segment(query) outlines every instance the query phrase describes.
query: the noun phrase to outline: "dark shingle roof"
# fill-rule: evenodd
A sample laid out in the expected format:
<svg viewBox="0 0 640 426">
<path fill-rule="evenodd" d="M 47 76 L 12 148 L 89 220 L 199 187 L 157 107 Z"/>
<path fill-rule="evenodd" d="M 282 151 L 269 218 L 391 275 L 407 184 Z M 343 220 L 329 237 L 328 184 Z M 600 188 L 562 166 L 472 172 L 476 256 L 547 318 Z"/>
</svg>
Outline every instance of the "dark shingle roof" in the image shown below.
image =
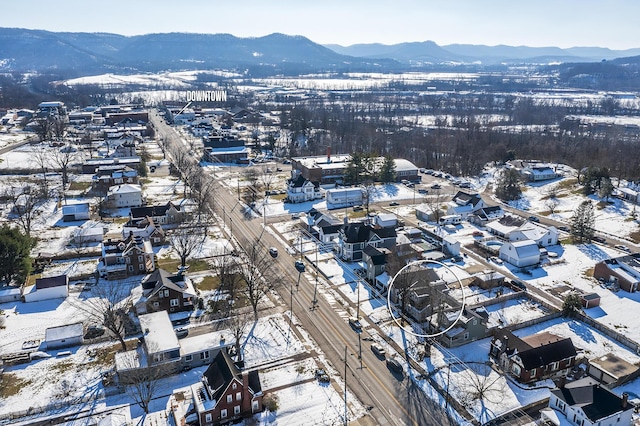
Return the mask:
<svg viewBox="0 0 640 426">
<path fill-rule="evenodd" d="M 552 390 L 551 392 L 571 406 L 579 406 L 590 420 L 595 423 L 618 412 L 623 411 L 622 404 L 622 399 L 607 389 L 596 384 L 588 384 L 590 385 L 575 387 L 566 387 Z"/>
</svg>

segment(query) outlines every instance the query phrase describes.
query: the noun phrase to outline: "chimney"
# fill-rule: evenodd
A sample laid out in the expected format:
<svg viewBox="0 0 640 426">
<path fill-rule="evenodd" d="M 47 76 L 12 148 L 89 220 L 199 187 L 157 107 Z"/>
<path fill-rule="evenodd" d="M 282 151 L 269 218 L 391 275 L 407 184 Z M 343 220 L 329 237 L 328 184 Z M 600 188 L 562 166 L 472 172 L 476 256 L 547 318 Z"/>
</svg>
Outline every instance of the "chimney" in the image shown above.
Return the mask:
<svg viewBox="0 0 640 426">
<path fill-rule="evenodd" d="M 327 147 L 327 163 L 331 163 L 331 147 L 329 147 L 331 146 Z"/>
<path fill-rule="evenodd" d="M 561 376 L 558 381 L 558 385 L 556 386 L 561 389 L 565 387 L 566 381 L 566 376 Z"/>
<path fill-rule="evenodd" d="M 626 410 L 628 405 L 628 394 L 629 393 L 625 392 L 623 393 L 622 394 L 622 400 L 621 405 L 623 410 Z"/>
</svg>

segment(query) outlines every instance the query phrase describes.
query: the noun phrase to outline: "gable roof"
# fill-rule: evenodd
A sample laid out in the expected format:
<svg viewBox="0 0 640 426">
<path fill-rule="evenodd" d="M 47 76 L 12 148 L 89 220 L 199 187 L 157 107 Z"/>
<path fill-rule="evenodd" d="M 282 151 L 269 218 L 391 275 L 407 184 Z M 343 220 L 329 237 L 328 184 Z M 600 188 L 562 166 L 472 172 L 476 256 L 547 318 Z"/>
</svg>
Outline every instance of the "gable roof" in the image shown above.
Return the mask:
<svg viewBox="0 0 640 426">
<path fill-rule="evenodd" d="M 341 229 L 344 235 L 344 241 L 347 243 L 352 243 L 365 242 L 369 237 L 369 232 L 371 228 L 363 223 L 359 222 L 342 225 Z"/>
<path fill-rule="evenodd" d="M 166 215 L 167 211 L 172 207 L 179 211 L 180 211 L 180 206 L 176 206 L 171 202 L 166 203 L 168 204 L 162 205 L 149 206 L 137 207 L 131 208 L 130 213 L 131 218 L 143 218 L 147 216 L 152 217 L 162 216 Z"/>
<path fill-rule="evenodd" d="M 469 205 L 474 206 L 481 201 L 481 197 L 476 193 L 469 193 L 462 191 L 458 191 L 454 197 L 453 196 L 453 201 L 460 205 Z"/>
<path fill-rule="evenodd" d="M 172 274 L 165 270 L 160 268 L 159 268 L 150 274 L 144 277 L 141 283 L 144 290 L 151 290 L 149 297 L 156 293 L 161 289 L 168 288 L 183 294 L 191 294 L 191 286 L 187 284 L 183 275 Z M 195 296 L 195 291 L 193 291 L 193 296 Z"/>
<path fill-rule="evenodd" d="M 225 350 L 220 350 L 203 375 L 211 394 L 211 400 L 219 401 L 227 388 L 231 381 L 235 379 L 242 383 L 242 373 L 238 368 Z M 248 372 L 249 392 L 255 394 L 262 391 L 261 385 L 257 370 Z"/>
<path fill-rule="evenodd" d="M 566 386 L 562 388 L 552 390 L 551 392 L 560 399 L 564 401 L 569 405 L 573 407 L 579 407 L 591 421 L 593 423 L 617 413 L 633 408 L 633 404 L 629 404 L 625 409 L 622 405 L 623 399 L 604 387 L 597 384 L 590 384 L 579 386 Z"/>
</svg>

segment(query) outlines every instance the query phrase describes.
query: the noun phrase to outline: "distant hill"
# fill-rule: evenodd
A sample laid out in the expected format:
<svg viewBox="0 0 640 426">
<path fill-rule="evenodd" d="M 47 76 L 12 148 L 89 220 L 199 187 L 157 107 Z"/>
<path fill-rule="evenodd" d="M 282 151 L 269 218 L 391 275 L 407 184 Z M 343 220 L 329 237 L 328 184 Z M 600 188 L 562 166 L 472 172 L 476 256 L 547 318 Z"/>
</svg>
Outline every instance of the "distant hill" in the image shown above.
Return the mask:
<svg viewBox="0 0 640 426">
<path fill-rule="evenodd" d="M 119 73 L 150 72 L 197 69 L 223 69 L 235 70 L 249 76 L 263 76 L 279 74 L 290 75 L 318 72 L 387 72 L 413 70 L 435 70 L 464 64 L 467 70 L 485 66 L 499 67 L 506 63 L 554 64 L 563 63 L 591 63 L 616 60 L 616 65 L 623 66 L 624 60 L 619 58 L 640 56 L 640 49 L 617 51 L 602 48 L 582 47 L 563 49 L 555 47 L 493 46 L 458 44 L 439 46 L 431 41 L 394 44 L 361 44 L 345 47 L 336 45 L 322 46 L 304 37 L 275 34 L 253 38 L 241 38 L 228 34 L 163 33 L 128 37 L 115 34 L 54 32 L 13 28 L 0 28 L 0 72 L 15 71 L 36 71 L 60 74 L 69 77 L 108 72 Z M 604 67 L 619 75 L 623 75 L 616 68 Z M 632 63 L 638 60 L 631 58 Z"/>
<path fill-rule="evenodd" d="M 341 55 L 304 37 L 275 34 L 257 38 L 241 38 L 226 34 L 166 33 L 127 37 L 114 34 L 98 33 L 68 33 L 12 28 L 0 28 L 0 70 L 11 71 L 63 71 L 67 74 L 126 70 L 151 72 L 174 69 L 229 68 L 258 72 L 262 69 L 270 74 L 277 73 L 320 71 L 371 71 L 400 66 L 391 60 L 375 61 Z"/>
<path fill-rule="evenodd" d="M 611 60 L 616 58 L 640 55 L 640 48 L 616 51 L 605 48 L 591 47 L 576 47 L 565 49 L 554 47 L 536 47 L 499 45 L 495 46 L 460 44 L 455 44 L 440 46 L 431 41 L 410 43 L 401 43 L 392 45 L 374 44 L 357 44 L 346 47 L 338 45 L 327 45 L 327 47 L 341 54 L 366 58 L 382 58 L 393 59 L 404 64 L 414 64 L 418 62 L 445 63 L 443 62 L 481 63 L 485 65 L 493 65 L 503 63 L 521 63 L 525 62 L 541 64 L 553 62 L 597 62 L 603 60 Z"/>
</svg>

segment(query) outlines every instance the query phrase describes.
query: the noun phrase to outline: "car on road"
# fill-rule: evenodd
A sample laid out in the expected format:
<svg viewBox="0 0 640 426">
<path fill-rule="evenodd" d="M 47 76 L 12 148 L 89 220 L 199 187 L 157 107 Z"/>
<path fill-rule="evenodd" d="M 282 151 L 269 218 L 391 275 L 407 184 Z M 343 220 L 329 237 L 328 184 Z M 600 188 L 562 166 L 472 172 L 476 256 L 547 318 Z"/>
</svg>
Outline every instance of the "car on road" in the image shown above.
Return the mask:
<svg viewBox="0 0 640 426">
<path fill-rule="evenodd" d="M 391 203 L 390 201 L 389 206 L 399 206 L 399 203 L 394 201 L 392 202 Z"/>
<path fill-rule="evenodd" d="M 353 206 L 353 208 L 352 208 L 354 212 L 358 212 L 363 210 L 363 207 L 360 205 L 355 205 L 357 206 Z"/>
<path fill-rule="evenodd" d="M 529 221 L 534 222 L 539 222 L 539 218 L 533 215 L 530 215 L 528 218 Z"/>
<path fill-rule="evenodd" d="M 473 231 L 472 235 L 475 237 L 483 237 L 484 235 L 485 234 L 481 231 L 475 230 L 477 231 Z"/>
<path fill-rule="evenodd" d="M 428 190 L 421 188 L 419 190 L 418 188 L 418 193 L 423 194 L 428 194 Z"/>
<path fill-rule="evenodd" d="M 348 321 L 350 326 L 357 332 L 360 333 L 362 330 L 362 325 L 358 318 L 354 317 L 350 317 Z"/>
<path fill-rule="evenodd" d="M 175 333 L 178 338 L 183 338 L 187 336 L 188 334 L 188 329 L 184 327 L 180 327 L 175 329 Z"/>
<path fill-rule="evenodd" d="M 437 190 L 442 188 L 440 184 L 433 184 L 432 186 L 431 184 L 431 189 Z"/>
<path fill-rule="evenodd" d="M 380 358 L 384 358 L 386 354 L 386 351 L 380 344 L 374 343 L 371 344 L 371 349 L 374 353 L 374 354 Z"/>
<path fill-rule="evenodd" d="M 591 238 L 593 239 L 592 240 L 602 244 L 606 244 L 606 239 L 600 236 L 595 236 Z"/>
<path fill-rule="evenodd" d="M 403 374 L 403 369 L 401 364 L 397 359 L 393 358 L 387 358 L 386 361 L 387 367 L 392 371 L 399 374 Z"/>
<path fill-rule="evenodd" d="M 562 225 L 557 227 L 559 228 L 558 229 L 565 232 L 570 232 L 570 228 L 568 226 Z"/>
<path fill-rule="evenodd" d="M 272 258 L 276 258 L 278 256 L 278 252 L 277 248 L 273 247 L 270 247 L 269 249 L 269 253 Z"/>
<path fill-rule="evenodd" d="M 304 272 L 305 272 L 305 264 L 300 260 L 296 260 L 295 263 L 295 267 L 297 271 L 301 273 Z"/>
<path fill-rule="evenodd" d="M 628 247 L 624 245 L 618 244 L 613 247 L 619 250 L 622 251 L 629 253 L 631 253 L 631 251 Z"/>
</svg>

